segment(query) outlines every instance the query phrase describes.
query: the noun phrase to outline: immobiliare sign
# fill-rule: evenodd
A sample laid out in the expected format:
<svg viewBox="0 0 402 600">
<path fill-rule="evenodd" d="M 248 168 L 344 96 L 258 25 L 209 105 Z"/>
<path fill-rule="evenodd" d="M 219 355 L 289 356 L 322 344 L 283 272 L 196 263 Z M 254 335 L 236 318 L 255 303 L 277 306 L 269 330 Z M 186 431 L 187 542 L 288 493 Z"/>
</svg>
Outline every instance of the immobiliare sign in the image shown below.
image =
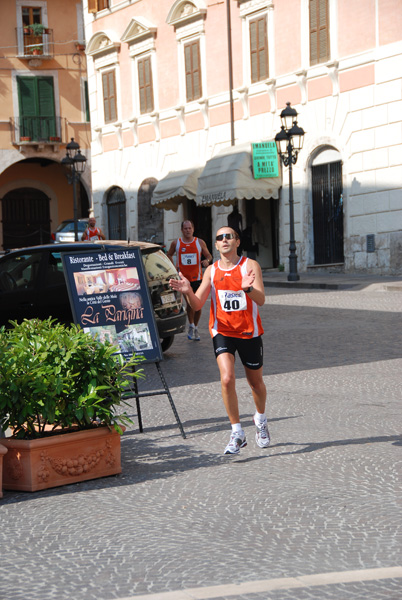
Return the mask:
<svg viewBox="0 0 402 600">
<path fill-rule="evenodd" d="M 278 169 L 278 160 L 276 143 L 273 141 L 268 141 L 266 142 L 252 143 L 253 169 L 254 179 L 278 177 L 279 172 Z"/>
</svg>

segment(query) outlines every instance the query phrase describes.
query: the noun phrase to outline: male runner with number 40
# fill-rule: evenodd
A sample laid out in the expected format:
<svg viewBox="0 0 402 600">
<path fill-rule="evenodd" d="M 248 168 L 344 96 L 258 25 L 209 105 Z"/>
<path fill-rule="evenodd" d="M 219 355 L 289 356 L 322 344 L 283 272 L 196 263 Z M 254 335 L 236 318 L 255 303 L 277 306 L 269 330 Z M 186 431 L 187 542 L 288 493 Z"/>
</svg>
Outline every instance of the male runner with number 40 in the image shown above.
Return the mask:
<svg viewBox="0 0 402 600">
<path fill-rule="evenodd" d="M 256 444 L 263 449 L 269 446 L 270 440 L 265 412 L 266 402 L 266 387 L 262 376 L 263 354 L 262 336 L 263 332 L 258 306 L 265 304 L 265 293 L 260 266 L 256 261 L 236 254 L 240 241 L 237 233 L 231 227 L 223 227 L 217 231 L 215 246 L 220 254 L 220 259 L 205 270 L 200 288 L 194 293 L 188 280 L 180 273 L 180 280 L 170 279 L 170 287 L 183 293 L 194 311 L 201 310 L 211 291 L 211 306 L 209 326 L 220 375 L 223 400 L 232 428 L 229 442 L 223 454 L 239 454 L 241 448 L 247 445 L 246 436 L 241 426 L 235 382 L 235 355 L 237 351 L 244 367 L 247 380 L 251 389 L 256 409 L 254 420 L 256 428 Z"/>
</svg>

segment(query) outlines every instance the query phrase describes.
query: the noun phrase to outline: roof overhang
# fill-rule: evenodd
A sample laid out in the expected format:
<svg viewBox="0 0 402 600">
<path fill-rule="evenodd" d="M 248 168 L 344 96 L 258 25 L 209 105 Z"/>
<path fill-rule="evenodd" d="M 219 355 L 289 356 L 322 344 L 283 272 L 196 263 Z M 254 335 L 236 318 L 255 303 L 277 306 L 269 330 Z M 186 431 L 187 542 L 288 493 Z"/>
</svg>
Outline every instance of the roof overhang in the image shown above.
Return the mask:
<svg viewBox="0 0 402 600">
<path fill-rule="evenodd" d="M 204 167 L 194 167 L 177 171 L 172 171 L 159 181 L 154 190 L 153 195 L 151 200 L 151 204 L 160 208 L 177 211 L 179 205 L 187 199 L 194 200 L 196 196 L 198 179 Z"/>
<path fill-rule="evenodd" d="M 281 176 L 269 178 L 254 179 L 252 161 L 252 143 L 248 143 L 227 147 L 208 161 L 198 179 L 198 186 L 195 200 L 197 204 L 202 206 L 219 205 L 228 205 L 233 204 L 234 200 L 249 199 L 279 199 L 279 190 L 282 184 Z M 277 172 L 281 173 L 279 164 Z"/>
</svg>

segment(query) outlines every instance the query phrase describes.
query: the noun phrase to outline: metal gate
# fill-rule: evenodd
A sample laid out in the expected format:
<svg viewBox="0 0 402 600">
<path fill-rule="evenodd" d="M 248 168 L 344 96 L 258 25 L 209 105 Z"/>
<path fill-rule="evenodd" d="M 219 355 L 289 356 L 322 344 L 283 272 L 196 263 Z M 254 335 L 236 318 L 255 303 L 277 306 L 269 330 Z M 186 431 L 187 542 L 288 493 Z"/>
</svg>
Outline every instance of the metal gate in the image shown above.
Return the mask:
<svg viewBox="0 0 402 600">
<path fill-rule="evenodd" d="M 107 198 L 108 218 L 108 223 L 109 239 L 116 240 L 127 240 L 126 215 L 126 199 L 124 191 L 118 187 L 114 187 L 109 193 Z"/>
<path fill-rule="evenodd" d="M 21 188 L 7 193 L 2 200 L 3 249 L 9 249 L 48 243 L 50 238 L 50 210 L 49 199 L 42 191 L 32 188 Z"/>
<path fill-rule="evenodd" d="M 314 240 L 314 260 L 316 265 L 325 264 L 342 263 L 344 259 L 343 240 L 343 208 L 342 185 L 342 165 L 340 161 L 313 166 L 312 167 L 313 224 Z"/>
</svg>

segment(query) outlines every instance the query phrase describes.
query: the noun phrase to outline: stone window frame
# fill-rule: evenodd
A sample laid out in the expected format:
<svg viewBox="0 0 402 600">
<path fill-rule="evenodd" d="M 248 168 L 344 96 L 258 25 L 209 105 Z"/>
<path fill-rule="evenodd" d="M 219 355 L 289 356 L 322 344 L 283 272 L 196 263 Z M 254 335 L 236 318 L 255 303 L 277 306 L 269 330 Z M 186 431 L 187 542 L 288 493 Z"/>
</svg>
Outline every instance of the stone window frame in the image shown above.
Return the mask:
<svg viewBox="0 0 402 600">
<path fill-rule="evenodd" d="M 43 26 L 47 29 L 48 25 L 47 0 L 16 0 L 16 20 L 18 36 L 18 56 L 25 56 L 24 49 L 23 29 L 22 8 L 24 7 L 41 8 L 41 18 Z"/>
<path fill-rule="evenodd" d="M 331 39 L 330 24 L 330 4 L 329 0 L 309 0 L 309 66 L 315 66 L 329 61 L 331 57 L 331 50 L 330 43 Z M 312 31 L 311 17 L 312 13 L 312 4 L 316 10 L 320 20 L 321 16 L 321 10 L 325 8 L 326 14 L 325 24 L 318 22 L 316 23 L 316 27 L 314 31 Z M 321 36 L 320 31 L 325 30 L 325 56 L 320 57 L 321 51 Z M 312 39 L 313 35 L 316 39 L 316 45 L 315 52 L 313 52 L 312 43 Z"/>
<path fill-rule="evenodd" d="M 206 58 L 205 21 L 207 10 L 204 0 L 176 0 L 169 12 L 166 22 L 174 27 L 176 35 L 178 58 L 179 96 L 179 104 L 184 107 L 186 112 L 191 111 L 195 106 L 198 111 L 198 103 L 203 102 L 207 94 L 207 62 Z M 185 46 L 196 41 L 199 41 L 200 75 L 201 97 L 195 100 L 187 101 L 186 79 L 185 56 Z"/>
<path fill-rule="evenodd" d="M 302 69 L 309 75 L 317 76 L 326 74 L 328 71 L 327 67 L 331 67 L 332 64 L 338 60 L 338 0 L 328 0 L 329 14 L 329 57 L 327 61 L 321 62 L 314 65 L 310 65 L 310 0 L 301 0 L 301 61 Z"/>
<path fill-rule="evenodd" d="M 243 60 L 243 81 L 245 86 L 258 89 L 275 76 L 275 46 L 274 23 L 274 7 L 273 0 L 238 0 L 240 8 L 240 17 L 242 20 Z M 268 63 L 268 74 L 267 78 L 253 83 L 251 75 L 251 55 L 250 32 L 250 23 L 255 20 L 265 16 L 267 25 L 266 33 L 267 37 Z"/>
<path fill-rule="evenodd" d="M 121 41 L 128 44 L 130 57 L 132 61 L 131 71 L 132 75 L 132 87 L 133 109 L 134 118 L 146 118 L 147 115 L 153 115 L 158 111 L 159 105 L 159 96 L 157 72 L 157 57 L 156 53 L 155 40 L 157 32 L 157 27 L 152 23 L 143 17 L 134 17 L 130 22 L 122 36 Z M 153 110 L 150 112 L 141 113 L 139 87 L 139 76 L 138 65 L 139 61 L 150 57 L 153 95 Z"/>
<path fill-rule="evenodd" d="M 110 32 L 99 31 L 89 40 L 87 48 L 87 55 L 93 59 L 94 74 L 96 79 L 97 111 L 96 123 L 92 124 L 95 129 L 102 129 L 103 133 L 109 133 L 114 131 L 115 126 L 120 126 L 119 117 L 122 113 L 121 98 L 121 91 L 120 68 L 119 60 L 120 40 L 110 38 Z M 103 103 L 103 91 L 102 78 L 103 74 L 113 70 L 115 73 L 116 97 L 116 120 L 106 124 Z"/>
</svg>

